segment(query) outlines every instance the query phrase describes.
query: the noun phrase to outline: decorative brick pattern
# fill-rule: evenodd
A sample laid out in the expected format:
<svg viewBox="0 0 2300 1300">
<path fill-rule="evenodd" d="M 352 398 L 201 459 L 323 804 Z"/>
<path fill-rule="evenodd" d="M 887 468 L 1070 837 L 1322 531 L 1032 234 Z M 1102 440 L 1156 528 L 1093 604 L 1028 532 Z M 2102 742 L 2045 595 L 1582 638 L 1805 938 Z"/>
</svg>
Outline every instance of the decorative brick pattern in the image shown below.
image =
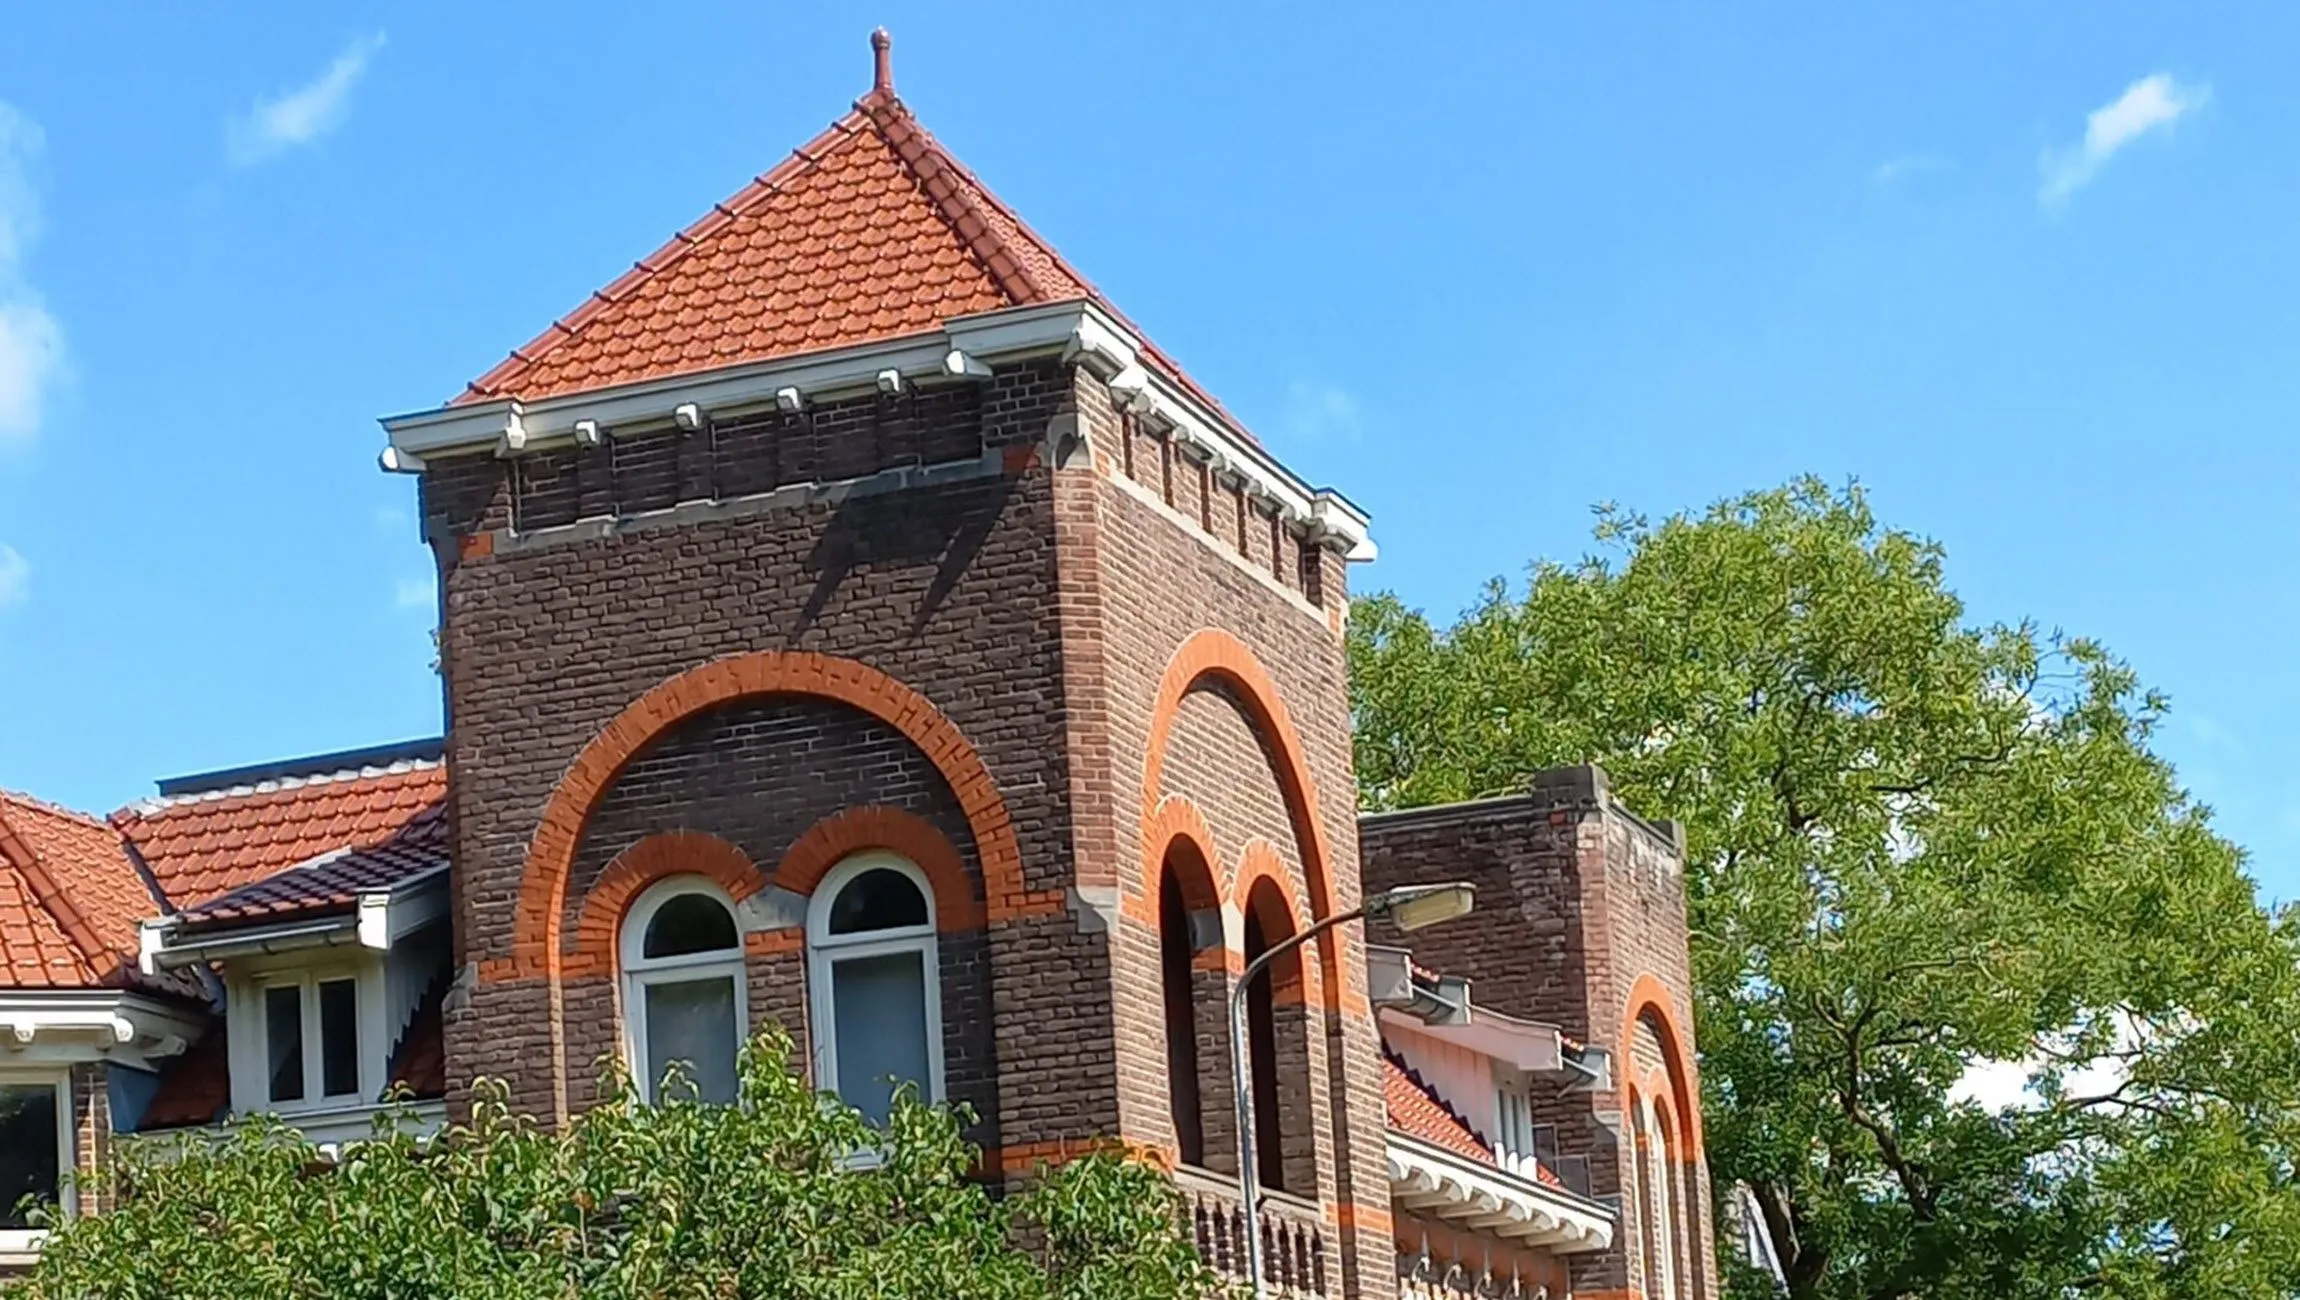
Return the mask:
<svg viewBox="0 0 2300 1300">
<path fill-rule="evenodd" d="M 713 881 L 739 903 L 764 886 L 764 877 L 741 849 L 714 835 L 700 831 L 674 830 L 649 835 L 619 852 L 583 897 L 573 935 L 573 951 L 562 963 L 562 974 L 569 979 L 611 974 L 616 970 L 620 925 L 633 900 L 654 882 L 677 875 L 701 875 Z"/>
</svg>

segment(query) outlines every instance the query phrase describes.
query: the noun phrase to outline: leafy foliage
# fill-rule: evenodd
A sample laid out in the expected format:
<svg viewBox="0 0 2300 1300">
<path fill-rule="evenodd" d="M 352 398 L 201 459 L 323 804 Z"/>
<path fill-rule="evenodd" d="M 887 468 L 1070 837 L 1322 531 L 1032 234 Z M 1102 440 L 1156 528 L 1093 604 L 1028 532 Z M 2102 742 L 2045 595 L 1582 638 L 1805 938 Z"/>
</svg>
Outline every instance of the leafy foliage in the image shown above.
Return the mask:
<svg viewBox="0 0 2300 1300">
<path fill-rule="evenodd" d="M 1498 584 L 1444 632 L 1387 594 L 1358 602 L 1350 639 L 1361 798 L 1382 808 L 1506 793 L 1546 766 L 1597 760 L 1632 807 L 1685 821 L 1709 1158 L 1717 1186 L 1750 1185 L 1798 1297 L 2289 1297 L 2300 1293 L 2300 924 L 2262 909 L 2232 847 L 2149 747 L 2168 706 L 2101 646 L 2019 625 L 1970 626 L 1944 580 L 1939 546 L 1878 524 L 1861 492 L 1806 480 L 1656 523 L 1601 507 L 1602 557 L 1535 567 L 1521 597 Z M 2013 1105 L 1975 1095 L 1976 1066 L 2027 1081 Z"/>
<path fill-rule="evenodd" d="M 744 1048 L 739 1105 L 703 1105 L 674 1080 L 666 1104 L 646 1106 L 617 1078 L 607 1101 L 555 1134 L 510 1113 L 500 1084 L 478 1085 L 470 1123 L 422 1143 L 380 1120 L 376 1139 L 350 1144 L 332 1160 L 272 1119 L 250 1120 L 222 1141 L 128 1142 L 101 1191 L 118 1208 L 61 1224 L 24 1291 L 29 1300 L 222 1300 L 226 1297 L 538 1300 L 929 1300 L 1185 1300 L 1219 1293 L 1182 1234 L 1176 1193 L 1160 1172 L 1111 1154 L 1091 1154 L 1046 1172 L 1024 1192 L 1002 1202 L 969 1175 L 976 1159 L 951 1112 L 903 1100 L 883 1133 L 792 1074 L 788 1038 L 772 1031 Z"/>
</svg>

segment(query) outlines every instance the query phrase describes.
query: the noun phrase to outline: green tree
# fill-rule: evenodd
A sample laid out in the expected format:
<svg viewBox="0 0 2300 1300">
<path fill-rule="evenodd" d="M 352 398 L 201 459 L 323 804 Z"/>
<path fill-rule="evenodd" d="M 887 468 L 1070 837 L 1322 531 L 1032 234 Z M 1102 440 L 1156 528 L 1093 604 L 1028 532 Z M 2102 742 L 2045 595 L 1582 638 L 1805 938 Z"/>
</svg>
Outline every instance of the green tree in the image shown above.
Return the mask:
<svg viewBox="0 0 2300 1300">
<path fill-rule="evenodd" d="M 1798 1298 L 2149 1297 L 2219 1300 L 2300 1296 L 2300 929 L 2259 905 L 2238 849 L 2220 837 L 2149 743 L 2167 705 L 2100 645 L 2019 625 L 1972 626 L 1944 581 L 1939 546 L 1878 524 L 1861 492 L 1806 480 L 1656 523 L 1601 507 L 1598 558 L 1535 566 L 1521 595 L 1498 583 L 1444 631 L 1387 594 L 1359 601 L 1349 633 L 1361 798 L 1376 808 L 1506 793 L 1546 766 L 1597 760 L 1633 807 L 1686 822 L 1700 1053 L 1711 1170 L 1718 1188 L 1749 1185 Z M 1959 1088 L 1984 1063 L 2029 1073 L 2024 1104 L 1992 1110 Z"/>
<path fill-rule="evenodd" d="M 223 1141 L 127 1142 L 100 1190 L 117 1208 L 61 1223 L 25 1288 L 26 1300 L 357 1300 L 863 1300 L 1182 1300 L 1219 1294 L 1182 1233 L 1176 1192 L 1160 1172 L 1110 1153 L 1090 1154 L 1044 1173 L 1023 1193 L 1001 1201 L 969 1173 L 977 1161 L 951 1112 L 903 1101 L 885 1132 L 815 1092 L 787 1068 L 789 1040 L 771 1032 L 744 1049 L 740 1104 L 719 1107 L 685 1099 L 644 1106 L 617 1080 L 608 1100 L 556 1133 L 510 1114 L 499 1084 L 477 1086 L 471 1121 L 427 1142 L 384 1131 L 329 1158 L 272 1120 L 249 1120 Z"/>
</svg>

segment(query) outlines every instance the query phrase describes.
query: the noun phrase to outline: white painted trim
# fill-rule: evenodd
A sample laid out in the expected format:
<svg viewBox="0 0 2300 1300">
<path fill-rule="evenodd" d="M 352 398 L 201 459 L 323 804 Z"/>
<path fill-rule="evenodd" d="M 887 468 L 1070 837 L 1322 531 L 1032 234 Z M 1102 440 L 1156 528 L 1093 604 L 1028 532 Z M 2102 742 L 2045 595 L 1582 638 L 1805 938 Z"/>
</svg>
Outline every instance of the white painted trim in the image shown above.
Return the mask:
<svg viewBox="0 0 2300 1300">
<path fill-rule="evenodd" d="M 735 1050 L 739 1053 L 748 1035 L 747 986 L 742 935 L 744 931 L 734 900 L 713 879 L 697 874 L 683 874 L 656 881 L 640 894 L 625 914 L 618 940 L 626 1056 L 642 1099 L 652 1102 L 664 1066 L 647 1057 L 646 987 L 659 983 L 684 983 L 719 977 L 727 978 L 732 985 L 735 1017 Z M 664 958 L 648 958 L 642 953 L 646 929 L 666 903 L 691 894 L 710 898 L 726 910 L 735 942 L 728 948 Z"/>
<path fill-rule="evenodd" d="M 1533 1245 L 1544 1245 L 1561 1254 L 1605 1250 L 1613 1241 L 1616 1220 L 1606 1207 L 1529 1177 L 1468 1159 L 1429 1143 L 1392 1132 L 1388 1135 L 1387 1154 L 1392 1199 L 1409 1209 L 1480 1232 Z"/>
<path fill-rule="evenodd" d="M 0 1071 L 18 1065 L 107 1060 L 149 1069 L 154 1061 L 181 1053 L 202 1031 L 199 1013 L 138 994 L 114 991 L 70 991 L 0 990 Z"/>
<path fill-rule="evenodd" d="M 1472 1002 L 1467 1008 L 1468 1022 L 1458 1025 L 1427 1021 L 1391 1005 L 1377 1008 L 1377 1018 L 1387 1023 L 1474 1052 L 1526 1073 L 1549 1074 L 1563 1069 L 1563 1041 L 1558 1026 L 1507 1017 Z"/>
<path fill-rule="evenodd" d="M 74 1180 L 77 1170 L 74 1094 L 68 1066 L 33 1069 L 0 1065 L 0 1084 L 18 1086 L 48 1086 L 54 1089 L 59 1185 L 56 1190 L 57 1202 L 66 1217 L 77 1213 Z M 36 1259 L 48 1235 L 45 1230 L 0 1228 L 0 1261 Z"/>
<path fill-rule="evenodd" d="M 385 1013 L 383 972 L 380 958 L 361 950 L 342 959 L 277 963 L 262 969 L 234 971 L 227 980 L 227 1054 L 235 1114 L 268 1113 L 291 1117 L 372 1105 L 383 1092 L 393 1034 Z M 349 979 L 354 982 L 357 1077 L 355 1092 L 325 1095 L 318 995 L 319 984 Z M 299 1099 L 275 1101 L 270 1096 L 267 991 L 274 987 L 298 987 L 305 1095 Z"/>
<path fill-rule="evenodd" d="M 351 912 L 180 937 L 181 916 L 166 916 L 142 921 L 139 931 L 139 965 L 146 974 L 229 959 L 265 956 L 311 949 L 355 946 L 385 952 L 408 934 L 444 917 L 447 910 L 447 867 L 422 871 L 387 888 L 357 892 Z M 338 848 L 287 870 L 301 870 L 335 861 L 352 851 Z"/>
<path fill-rule="evenodd" d="M 864 850 L 842 860 L 826 874 L 810 896 L 807 923 L 808 971 L 816 1088 L 836 1092 L 838 1079 L 833 969 L 840 961 L 899 953 L 920 954 L 928 1071 L 928 1095 L 921 1099 L 933 1105 L 945 1100 L 944 1027 L 940 995 L 939 938 L 933 889 L 924 872 L 909 860 L 886 850 Z M 829 934 L 828 916 L 840 893 L 864 872 L 882 868 L 899 872 L 917 888 L 926 908 L 926 921 L 922 925 L 845 935 Z"/>
<path fill-rule="evenodd" d="M 396 1130 L 424 1140 L 446 1128 L 447 1114 L 444 1100 L 436 1099 L 399 1104 L 363 1102 L 314 1109 L 284 1117 L 287 1124 L 333 1159 L 346 1143 L 372 1138 L 376 1116 L 397 1112 L 404 1117 Z M 173 1139 L 196 1140 L 204 1138 L 223 1139 L 231 1133 L 234 1120 L 211 1125 L 148 1131 L 155 1140 L 163 1142 Z"/>
<path fill-rule="evenodd" d="M 381 421 L 393 450 L 385 469 L 418 468 L 430 453 L 489 449 L 507 455 L 575 441 L 577 424 L 588 420 L 611 435 L 671 424 L 687 406 L 713 416 L 777 407 L 838 395 L 894 391 L 920 381 L 974 380 L 993 363 L 1055 352 L 1112 383 L 1123 408 L 1162 428 L 1223 471 L 1242 479 L 1250 491 L 1355 561 L 1376 556 L 1364 512 L 1336 491 L 1311 487 L 1198 396 L 1141 361 L 1142 342 L 1091 301 L 1074 300 L 953 317 L 937 332 L 525 402 L 509 398 L 389 416 Z"/>
</svg>

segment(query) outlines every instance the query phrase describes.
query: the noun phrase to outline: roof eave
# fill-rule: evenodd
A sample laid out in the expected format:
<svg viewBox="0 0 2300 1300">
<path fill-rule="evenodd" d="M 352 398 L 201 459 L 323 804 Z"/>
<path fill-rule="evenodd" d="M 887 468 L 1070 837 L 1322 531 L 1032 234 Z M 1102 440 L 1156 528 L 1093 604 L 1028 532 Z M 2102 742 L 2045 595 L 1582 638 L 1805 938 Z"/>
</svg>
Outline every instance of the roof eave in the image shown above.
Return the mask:
<svg viewBox="0 0 2300 1300">
<path fill-rule="evenodd" d="M 231 959 L 315 949 L 355 946 L 385 952 L 410 933 L 446 915 L 446 867 L 434 867 L 383 888 L 359 891 L 349 904 L 321 904 L 202 924 L 195 913 L 147 920 L 141 927 L 139 965 L 148 974 Z"/>
<path fill-rule="evenodd" d="M 1313 486 L 1287 468 L 1223 415 L 1154 364 L 1145 364 L 1147 346 L 1123 322 L 1092 299 L 1074 298 L 949 318 L 938 331 L 527 401 L 512 397 L 436 408 L 382 418 L 389 442 L 380 460 L 387 472 L 422 472 L 431 456 L 492 452 L 505 457 L 576 443 L 579 437 L 611 436 L 882 389 L 890 371 L 903 383 L 972 383 L 990 374 L 989 366 L 1053 354 L 1086 367 L 1108 384 L 1122 409 L 1165 430 L 1193 454 L 1353 561 L 1375 558 L 1367 514 L 1339 492 Z"/>
</svg>

